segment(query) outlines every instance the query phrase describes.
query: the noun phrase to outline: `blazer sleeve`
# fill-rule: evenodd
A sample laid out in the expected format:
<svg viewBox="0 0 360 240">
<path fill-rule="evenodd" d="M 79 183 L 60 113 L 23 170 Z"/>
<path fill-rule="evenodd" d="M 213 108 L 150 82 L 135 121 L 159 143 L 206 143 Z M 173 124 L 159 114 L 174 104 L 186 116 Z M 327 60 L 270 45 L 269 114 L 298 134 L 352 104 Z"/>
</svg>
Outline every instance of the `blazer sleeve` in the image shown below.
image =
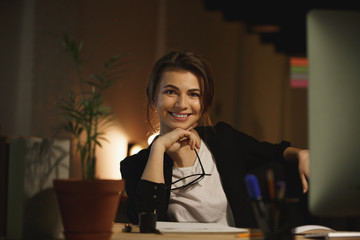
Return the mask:
<svg viewBox="0 0 360 240">
<path fill-rule="evenodd" d="M 152 212 L 156 211 L 158 215 L 158 220 L 165 220 L 166 216 L 167 202 L 167 194 L 166 192 L 167 188 L 165 184 L 161 184 L 143 180 L 141 178 L 143 172 L 149 155 L 149 149 L 140 151 L 138 154 L 125 158 L 120 164 L 120 169 L 122 176 L 125 181 L 125 188 L 127 196 L 126 205 L 127 212 L 127 216 L 130 222 L 134 224 L 138 224 L 139 220 L 138 215 L 142 212 Z"/>
<path fill-rule="evenodd" d="M 215 131 L 218 139 L 219 140 L 218 145 L 222 147 L 221 151 L 234 154 L 231 157 L 244 160 L 244 167 L 248 169 L 253 169 L 261 166 L 267 163 L 272 162 L 284 162 L 283 154 L 286 148 L 290 146 L 290 142 L 284 141 L 277 143 L 271 143 L 264 141 L 260 141 L 242 132 L 235 129 L 229 125 L 223 122 L 219 122 L 215 127 Z"/>
</svg>

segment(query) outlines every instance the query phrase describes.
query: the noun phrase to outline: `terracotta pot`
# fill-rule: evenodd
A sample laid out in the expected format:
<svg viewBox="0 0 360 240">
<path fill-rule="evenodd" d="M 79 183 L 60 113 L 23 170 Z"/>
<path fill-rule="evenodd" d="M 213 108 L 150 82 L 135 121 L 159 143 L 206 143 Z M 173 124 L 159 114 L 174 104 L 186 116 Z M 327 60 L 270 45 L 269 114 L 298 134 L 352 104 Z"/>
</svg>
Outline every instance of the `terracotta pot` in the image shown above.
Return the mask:
<svg viewBox="0 0 360 240">
<path fill-rule="evenodd" d="M 112 227 L 116 214 L 120 199 L 120 194 L 124 187 L 124 180 L 86 180 L 64 179 L 58 179 L 53 181 L 55 191 L 56 191 L 61 213 L 64 229 L 64 233 L 66 240 L 106 240 L 110 239 L 112 232 Z"/>
</svg>

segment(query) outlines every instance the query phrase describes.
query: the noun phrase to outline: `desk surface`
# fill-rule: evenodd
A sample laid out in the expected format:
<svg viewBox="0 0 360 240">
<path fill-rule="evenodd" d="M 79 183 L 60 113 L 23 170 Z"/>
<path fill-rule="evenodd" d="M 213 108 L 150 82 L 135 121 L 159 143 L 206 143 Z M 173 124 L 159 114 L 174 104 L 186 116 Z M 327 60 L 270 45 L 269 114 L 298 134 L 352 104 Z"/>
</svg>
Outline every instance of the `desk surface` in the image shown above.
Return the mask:
<svg viewBox="0 0 360 240">
<path fill-rule="evenodd" d="M 202 234 L 196 233 L 192 234 L 188 233 L 177 233 L 155 234 L 148 234 L 140 233 L 136 227 L 131 233 L 121 232 L 125 224 L 119 223 L 115 223 L 113 227 L 113 234 L 110 240 L 121 240 L 125 239 L 130 240 L 152 240 L 159 239 L 170 240 L 174 239 L 179 240 L 187 240 L 191 239 L 200 240 L 213 240 L 242 239 L 260 240 L 264 238 L 260 237 L 240 237 L 242 238 L 237 237 L 237 234 L 229 233 L 222 234 L 222 233 L 217 234 L 213 233 L 206 233 Z M 308 239 L 301 236 L 296 236 L 294 240 L 299 240 Z"/>
</svg>

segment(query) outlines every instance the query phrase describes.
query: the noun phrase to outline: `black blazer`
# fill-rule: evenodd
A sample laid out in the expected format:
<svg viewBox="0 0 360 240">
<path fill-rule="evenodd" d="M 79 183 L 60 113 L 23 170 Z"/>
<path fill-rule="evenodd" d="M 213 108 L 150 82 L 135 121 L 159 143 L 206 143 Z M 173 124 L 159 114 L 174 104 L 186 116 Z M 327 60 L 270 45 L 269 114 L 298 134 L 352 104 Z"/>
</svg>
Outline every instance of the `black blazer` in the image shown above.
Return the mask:
<svg viewBox="0 0 360 240">
<path fill-rule="evenodd" d="M 276 174 L 278 171 L 279 163 L 283 162 L 283 152 L 291 143 L 283 141 L 278 144 L 273 144 L 266 142 L 261 142 L 233 128 L 230 125 L 220 122 L 213 127 L 197 127 L 196 129 L 202 139 L 208 146 L 214 157 L 224 190 L 232 210 L 236 226 L 241 227 L 257 227 L 248 198 L 246 187 L 244 183 L 244 175 L 251 172 L 259 175 L 261 183 L 264 175 L 264 171 L 269 167 L 275 167 Z M 145 211 L 152 212 L 156 209 L 158 216 L 158 220 L 167 221 L 167 209 L 169 201 L 172 175 L 172 170 L 173 162 L 167 154 L 164 155 L 164 170 L 165 184 L 158 184 L 140 179 L 148 159 L 151 147 L 152 146 L 139 152 L 138 154 L 128 157 L 121 161 L 120 168 L 122 176 L 125 181 L 126 192 L 128 196 L 127 203 L 127 216 L 132 223 L 138 224 L 138 213 Z"/>
</svg>

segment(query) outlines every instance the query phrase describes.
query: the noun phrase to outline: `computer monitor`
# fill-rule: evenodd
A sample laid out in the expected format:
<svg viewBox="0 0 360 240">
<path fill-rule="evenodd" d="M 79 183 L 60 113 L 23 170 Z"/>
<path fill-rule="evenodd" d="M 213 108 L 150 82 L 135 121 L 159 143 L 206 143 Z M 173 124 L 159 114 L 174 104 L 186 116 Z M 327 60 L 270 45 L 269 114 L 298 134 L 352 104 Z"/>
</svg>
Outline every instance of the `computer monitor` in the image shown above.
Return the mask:
<svg viewBox="0 0 360 240">
<path fill-rule="evenodd" d="M 309 128 L 310 172 L 309 207 L 310 213 L 316 216 L 360 216 L 360 12 L 327 10 L 311 10 L 307 16 L 307 55 L 309 62 L 309 85 L 308 92 Z"/>
</svg>

